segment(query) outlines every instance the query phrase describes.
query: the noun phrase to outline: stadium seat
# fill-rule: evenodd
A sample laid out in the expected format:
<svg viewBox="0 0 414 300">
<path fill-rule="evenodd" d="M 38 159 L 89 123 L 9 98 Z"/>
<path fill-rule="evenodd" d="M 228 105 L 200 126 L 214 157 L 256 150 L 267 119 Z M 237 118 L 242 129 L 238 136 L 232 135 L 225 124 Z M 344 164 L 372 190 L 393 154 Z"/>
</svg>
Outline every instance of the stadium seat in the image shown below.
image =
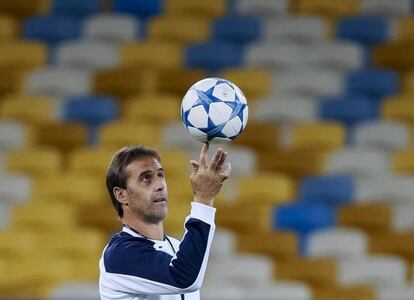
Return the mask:
<svg viewBox="0 0 414 300">
<path fill-rule="evenodd" d="M 200 42 L 209 38 L 210 32 L 210 26 L 209 22 L 206 18 L 189 15 L 188 16 L 170 15 L 156 17 L 149 23 L 148 34 L 149 39 L 182 44 Z"/>
<path fill-rule="evenodd" d="M 24 91 L 30 93 L 37 95 L 43 95 L 53 97 L 59 97 L 72 96 L 86 94 L 91 90 L 91 76 L 90 72 L 78 70 L 59 68 L 46 68 L 31 72 L 27 77 L 24 86 Z"/>
<path fill-rule="evenodd" d="M 372 58 L 373 64 L 379 67 L 385 68 L 389 68 L 393 69 L 397 71 L 410 71 L 414 65 L 414 61 L 411 55 L 414 45 L 409 41 L 398 41 L 394 42 L 388 43 L 376 46 L 372 51 Z M 399 55 L 395 55 L 396 52 Z"/>
<path fill-rule="evenodd" d="M 22 34 L 25 39 L 30 40 L 35 40 L 42 41 L 49 44 L 53 45 L 62 42 L 66 40 L 75 39 L 79 38 L 81 34 L 81 21 L 75 17 L 65 16 L 45 15 L 43 16 L 33 17 L 25 19 L 22 29 Z"/>
<path fill-rule="evenodd" d="M 396 97 L 393 99 L 406 100 L 412 100 L 412 96 L 410 95 L 414 90 L 414 72 L 413 72 L 407 71 L 409 72 L 404 73 L 402 85 L 401 89 L 402 89 L 401 95 L 400 97 Z"/>
<path fill-rule="evenodd" d="M 74 68 L 84 70 L 97 69 L 115 67 L 119 61 L 119 55 L 117 47 L 108 43 L 106 43 L 95 41 L 73 41 L 61 43 L 57 48 L 55 54 L 55 63 L 61 67 Z"/>
<path fill-rule="evenodd" d="M 380 203 L 354 203 L 350 204 L 347 204 L 339 208 L 338 213 L 338 225 L 346 227 L 357 228 L 369 233 L 376 232 L 386 232 L 392 229 L 394 218 L 394 212 L 392 206 L 386 204 Z"/>
<path fill-rule="evenodd" d="M 114 153 L 114 152 L 108 149 L 102 148 L 81 148 L 75 150 L 71 152 L 68 158 L 68 171 L 72 173 L 76 173 L 94 176 L 102 176 L 102 178 L 105 176 L 110 162 Z"/>
<path fill-rule="evenodd" d="M 118 115 L 118 104 L 113 97 L 97 96 L 92 95 L 88 96 L 69 97 L 65 98 L 61 108 L 62 120 L 68 122 L 80 122 L 92 126 L 97 126 L 117 119 Z"/>
<path fill-rule="evenodd" d="M 411 148 L 407 148 L 405 149 L 401 149 L 392 153 L 392 169 L 395 173 L 403 175 L 404 174 L 408 175 L 410 174 L 414 174 L 414 154 L 412 149 Z"/>
<path fill-rule="evenodd" d="M 14 204 L 17 203 L 21 203 L 27 201 L 31 195 L 33 186 L 32 187 L 33 182 L 29 177 L 22 175 L 13 175 L 1 174 L 0 187 L 0 198 L 2 199 L 2 203 L 10 203 Z"/>
<path fill-rule="evenodd" d="M 286 0 L 274 2 L 263 0 L 254 1 L 254 2 L 247 0 L 237 0 L 233 5 L 232 10 L 237 13 L 241 15 L 248 15 L 262 17 L 274 17 L 282 15 L 287 15 L 289 10 L 289 0 Z"/>
<path fill-rule="evenodd" d="M 397 287 L 381 287 L 377 288 L 377 291 L 378 299 L 382 300 L 403 299 L 409 299 L 414 297 L 414 288 L 412 284 L 407 284 L 409 285 L 404 285 Z"/>
<path fill-rule="evenodd" d="M 343 285 L 356 284 L 370 284 L 376 286 L 390 286 L 388 287 L 397 286 L 401 286 L 405 280 L 407 273 L 407 267 L 403 259 L 393 256 L 380 255 L 382 256 L 371 256 L 339 262 L 338 267 L 338 282 Z"/>
<path fill-rule="evenodd" d="M 308 235 L 304 251 L 306 256 L 315 257 L 331 257 L 344 260 L 349 259 L 358 258 L 367 255 L 368 245 L 368 236 L 360 230 L 356 229 L 336 227 L 332 229 L 314 231 Z"/>
<path fill-rule="evenodd" d="M 247 98 L 248 101 L 254 101 L 258 99 L 263 96 L 265 96 L 270 92 L 271 88 L 271 74 L 263 69 L 249 68 L 242 68 L 238 69 L 230 69 L 224 70 L 220 74 L 220 76 L 233 82 L 241 89 Z M 257 80 L 251 82 L 251 78 L 256 78 Z"/>
<path fill-rule="evenodd" d="M 181 67 L 177 68 L 165 70 L 160 71 L 158 79 L 158 93 L 173 94 L 176 96 L 181 98 L 194 83 L 199 81 L 207 77 L 207 73 L 205 70 L 197 69 L 188 69 Z"/>
<path fill-rule="evenodd" d="M 28 148 L 16 150 L 12 152 L 7 153 L 5 161 L 6 169 L 9 172 L 22 174 L 33 177 L 46 176 L 58 176 L 59 172 L 63 170 L 63 157 L 59 151 L 48 148 L 35 147 L 37 148 Z"/>
<path fill-rule="evenodd" d="M 414 237 L 413 233 L 408 231 L 409 232 L 391 232 L 385 233 L 383 232 L 374 234 L 370 236 L 369 248 L 371 253 L 378 254 L 385 253 L 395 255 L 404 258 L 407 262 L 412 262 L 414 258 L 414 250 L 413 243 Z"/>
<path fill-rule="evenodd" d="M 291 124 L 298 122 L 311 122 L 317 120 L 317 109 L 318 103 L 313 99 L 301 97 L 292 98 L 287 96 L 280 96 L 276 97 L 268 97 L 258 100 L 254 105 L 253 115 L 256 120 L 263 122 L 277 122 Z"/>
<path fill-rule="evenodd" d="M 183 50 L 182 46 L 170 42 L 162 41 L 145 41 L 138 43 L 128 43 L 121 46 L 120 53 L 120 64 L 124 66 L 149 67 L 157 69 L 168 69 L 180 67 L 183 63 Z"/>
<path fill-rule="evenodd" d="M 184 59 L 185 66 L 191 68 L 201 68 L 211 72 L 223 70 L 222 69 L 238 67 L 242 64 L 242 50 L 240 46 L 229 43 L 215 42 L 208 42 L 189 45 L 185 50 Z"/>
<path fill-rule="evenodd" d="M 212 18 L 221 16 L 226 12 L 227 6 L 227 1 L 224 0 L 210 1 L 197 0 L 189 2 L 185 0 L 166 0 L 164 4 L 165 8 L 164 13 L 167 15 L 192 15 L 203 16 Z"/>
<path fill-rule="evenodd" d="M 281 281 L 275 283 L 271 282 L 263 284 L 262 286 L 258 285 L 253 288 L 247 288 L 244 294 L 248 299 L 255 300 L 259 300 L 265 298 L 273 299 L 277 300 L 290 299 L 305 300 L 309 300 L 313 298 L 312 294 L 311 287 L 304 283 L 296 282 L 285 281 Z"/>
<path fill-rule="evenodd" d="M 407 204 L 399 205 L 395 205 L 393 210 L 392 227 L 396 232 L 410 231 L 410 230 L 414 229 L 414 222 L 412 216 L 414 212 L 414 211 L 410 203 L 405 203 Z"/>
<path fill-rule="evenodd" d="M 390 168 L 391 163 L 390 158 L 387 154 L 377 149 L 372 149 L 358 148 L 347 148 L 335 151 L 329 154 L 326 161 L 326 172 L 337 173 L 363 177 L 364 176 L 374 176 L 377 174 L 385 174 Z"/>
<path fill-rule="evenodd" d="M 349 0 L 338 2 L 334 2 L 327 0 L 320 1 L 316 0 L 297 0 L 292 2 L 292 8 L 293 12 L 298 14 L 315 15 L 334 18 L 341 17 L 341 16 L 357 14 L 360 10 L 360 0 Z"/>
<path fill-rule="evenodd" d="M 117 44 L 134 40 L 138 38 L 141 26 L 137 18 L 128 14 L 104 13 L 95 14 L 85 18 L 82 31 L 83 35 L 86 40 L 98 41 L 108 43 L 112 43 Z"/>
<path fill-rule="evenodd" d="M 357 300 L 361 299 L 372 300 L 377 299 L 377 290 L 374 286 L 358 284 L 356 285 L 337 285 L 322 287 L 317 288 L 313 290 L 313 294 L 316 299 L 338 299 Z"/>
<path fill-rule="evenodd" d="M 77 300 L 97 300 L 100 298 L 99 291 L 99 287 L 97 282 L 88 282 L 70 281 L 59 284 L 50 291 L 48 298 L 50 300 L 70 299 Z"/>
<path fill-rule="evenodd" d="M 0 67 L 8 67 L 26 69 L 26 70 L 35 68 L 43 66 L 47 60 L 47 48 L 43 43 L 33 42 L 16 41 L 14 42 L 2 43 L 0 46 Z"/>
<path fill-rule="evenodd" d="M 211 32 L 212 38 L 216 41 L 228 42 L 241 45 L 246 45 L 253 42 L 258 41 L 261 37 L 261 24 L 260 19 L 255 17 L 249 16 L 233 16 L 229 15 L 215 20 L 212 26 Z"/>
<path fill-rule="evenodd" d="M 41 14 L 47 12 L 50 7 L 50 0 L 38 0 L 27 2 L 18 2 L 11 0 L 5 0 L 0 2 L 0 11 L 5 14 L 6 14 L 20 18 L 24 18 L 33 15 Z"/>
<path fill-rule="evenodd" d="M 22 91 L 26 75 L 27 75 L 28 71 L 18 69 L 10 67 L 4 67 L 0 68 L 0 96 L 3 96 L 9 94 L 17 93 Z"/>
<path fill-rule="evenodd" d="M 290 140 L 289 144 L 290 148 L 299 149 L 304 149 L 311 150 L 309 149 L 320 150 L 331 150 L 344 147 L 345 141 L 345 130 L 344 126 L 339 123 L 333 122 L 323 122 L 319 123 L 318 122 L 314 123 L 298 123 L 294 125 L 291 131 L 290 136 Z"/>
<path fill-rule="evenodd" d="M 222 257 L 227 257 L 231 256 L 235 253 L 236 247 L 236 238 L 235 234 L 231 231 L 223 228 L 216 228 L 215 237 L 215 241 L 212 245 L 210 251 L 210 255 L 211 259 L 216 259 Z"/>
<path fill-rule="evenodd" d="M 395 94 L 399 91 L 400 81 L 399 75 L 395 71 L 378 69 L 365 69 L 348 73 L 345 79 L 345 92 L 350 94 L 354 94 L 363 95 L 374 98 L 380 98 L 391 95 Z"/>
<path fill-rule="evenodd" d="M 115 0 L 113 7 L 114 11 L 120 13 L 133 14 L 139 17 L 144 18 L 153 17 L 151 16 L 157 15 L 163 11 L 163 7 L 164 3 L 160 0 L 152 1 L 145 1 L 139 0 L 141 1 L 129 0 Z"/>
<path fill-rule="evenodd" d="M 178 123 L 172 123 L 164 126 L 161 130 L 161 146 L 174 149 L 193 150 L 199 150 L 200 144 L 196 139 L 192 138 L 182 124 Z"/>
<path fill-rule="evenodd" d="M 0 105 L 0 116 L 5 120 L 14 120 L 32 124 L 37 124 L 56 120 L 58 116 L 58 112 L 57 110 L 58 106 L 56 100 L 50 97 L 26 95 L 16 94 L 18 95 L 8 95 L 3 98 Z"/>
<path fill-rule="evenodd" d="M 171 122 L 179 122 L 180 120 L 179 116 L 180 106 L 180 98 L 173 96 L 161 94 L 160 95 L 154 94 L 156 95 L 146 95 L 129 98 L 123 106 L 122 118 L 126 120 L 144 122 L 155 122 L 159 124 L 165 124 Z"/>
<path fill-rule="evenodd" d="M 19 230 L 20 234 L 16 235 L 18 231 L 9 227 L 8 229 L 0 231 L 0 252 L 2 257 L 9 260 L 22 259 L 29 256 L 33 250 L 36 245 L 36 235 L 32 232 L 24 230 Z"/>
<path fill-rule="evenodd" d="M 117 121 L 118 122 L 109 123 L 102 126 L 99 133 L 98 140 L 98 144 L 105 147 L 114 148 L 118 148 L 130 145 L 136 144 L 140 144 L 152 147 L 156 146 L 160 144 L 160 132 L 161 128 L 153 125 L 145 124 L 141 123 L 141 124 L 135 122 Z"/>
<path fill-rule="evenodd" d="M 384 15 L 390 17 L 399 17 L 411 14 L 412 5 L 411 7 L 411 1 L 407 0 L 390 1 L 384 0 L 363 0 L 361 3 L 361 11 L 363 14 Z"/>
<path fill-rule="evenodd" d="M 0 150 L 5 151 L 19 148 L 30 144 L 31 138 L 31 131 L 28 127 L 21 123 L 16 121 L 12 121 L 0 120 Z"/>
<path fill-rule="evenodd" d="M 379 109 L 379 105 L 377 101 L 364 97 L 355 96 L 355 97 L 350 96 L 348 97 L 342 97 L 326 98 L 322 99 L 318 108 L 318 112 L 321 120 L 328 120 L 340 122 L 347 126 L 353 126 L 362 122 L 378 119 Z"/>
<path fill-rule="evenodd" d="M 282 95 L 286 94 L 291 97 L 296 96 L 310 97 L 339 96 L 343 91 L 343 73 L 336 71 L 323 70 L 314 68 L 295 68 L 284 72 L 275 73 L 272 84 L 273 88 L 272 92 L 276 95 Z"/>
<path fill-rule="evenodd" d="M 381 112 L 382 117 L 386 120 L 401 122 L 408 126 L 414 125 L 414 101 L 408 100 L 399 100 L 397 101 L 389 100 L 382 103 Z"/>
<path fill-rule="evenodd" d="M 17 36 L 18 32 L 18 23 L 16 19 L 10 16 L 5 15 L 1 15 L 0 18 L 0 40 L 3 41 L 7 41 L 12 40 Z"/>
<path fill-rule="evenodd" d="M 414 33 L 412 29 L 413 28 L 414 20 L 411 16 L 406 16 L 408 17 L 402 17 L 397 19 L 395 22 L 397 22 L 397 29 L 395 33 L 395 39 L 399 41 L 412 41 L 414 36 Z"/>
<path fill-rule="evenodd" d="M 51 10 L 54 15 L 67 15 L 74 16 L 83 17 L 88 15 L 97 13 L 101 7 L 103 1 L 101 0 L 84 1 L 80 0 L 52 0 L 52 6 Z"/>
<path fill-rule="evenodd" d="M 337 24 L 336 33 L 336 37 L 343 39 L 350 40 L 366 45 L 373 45 L 383 43 L 391 40 L 391 36 L 389 36 L 389 28 L 390 24 L 385 17 L 381 16 L 366 15 L 360 16 L 351 16 L 340 19 Z"/>
<path fill-rule="evenodd" d="M 301 182 L 299 186 L 299 198 L 303 201 L 308 201 L 311 203 L 321 203 L 331 205 L 339 205 L 349 203 L 355 197 L 355 189 L 354 182 L 351 176 L 337 175 L 321 175 L 317 176 L 305 177 Z"/>
<path fill-rule="evenodd" d="M 388 121 L 374 120 L 374 121 L 357 124 L 353 130 L 353 142 L 356 146 L 361 147 L 373 148 L 393 151 L 407 147 L 412 144 L 409 128 L 402 124 L 403 123 Z"/>
</svg>

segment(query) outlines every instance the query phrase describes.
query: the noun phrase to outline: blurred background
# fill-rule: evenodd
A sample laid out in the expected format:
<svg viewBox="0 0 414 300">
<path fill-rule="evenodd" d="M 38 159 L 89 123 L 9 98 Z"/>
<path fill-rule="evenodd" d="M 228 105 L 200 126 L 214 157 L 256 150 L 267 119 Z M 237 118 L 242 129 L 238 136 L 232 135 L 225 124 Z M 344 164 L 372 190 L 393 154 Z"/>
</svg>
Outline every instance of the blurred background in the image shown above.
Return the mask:
<svg viewBox="0 0 414 300">
<path fill-rule="evenodd" d="M 250 110 L 249 124 L 240 137 L 226 146 L 234 171 L 217 201 L 217 231 L 201 296 L 205 300 L 271 300 L 375 300 L 414 299 L 414 164 L 413 139 L 414 110 L 414 9 L 411 0 L 34 0 L 0 0 L 0 298 L 98 300 L 98 260 L 108 239 L 121 226 L 105 190 L 105 173 L 113 152 L 124 145 L 141 144 L 153 147 L 160 152 L 168 180 L 170 212 L 165 224 L 168 234 L 180 238 L 192 196 L 189 181 L 189 160 L 197 157 L 201 144 L 191 138 L 180 123 L 179 114 L 181 100 L 188 87 L 206 76 L 220 76 L 235 82 L 246 94 Z"/>
</svg>

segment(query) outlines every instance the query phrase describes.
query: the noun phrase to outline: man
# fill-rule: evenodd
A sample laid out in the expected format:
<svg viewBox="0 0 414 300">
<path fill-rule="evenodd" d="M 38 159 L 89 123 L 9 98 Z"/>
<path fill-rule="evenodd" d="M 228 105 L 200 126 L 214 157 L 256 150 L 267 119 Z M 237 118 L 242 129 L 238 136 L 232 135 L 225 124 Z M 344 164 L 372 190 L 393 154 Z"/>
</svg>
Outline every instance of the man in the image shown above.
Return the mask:
<svg viewBox="0 0 414 300">
<path fill-rule="evenodd" d="M 150 299 L 171 300 L 176 299 L 197 300 L 204 276 L 215 227 L 214 222 L 215 210 L 213 206 L 215 198 L 225 180 L 230 176 L 231 167 L 228 162 L 224 168 L 227 153 L 220 148 L 216 151 L 209 164 L 207 156 L 209 145 L 203 144 L 199 161 L 190 160 L 193 170 L 190 177 L 194 198 L 191 204 L 191 212 L 185 222 L 185 233 L 181 242 L 164 234 L 163 221 L 168 211 L 167 187 L 163 168 L 160 163 L 160 158 L 156 151 L 140 146 L 135 146 L 121 149 L 113 158 L 107 174 L 106 183 L 113 204 L 124 226 L 121 231 L 115 234 L 104 250 L 100 263 L 100 276 L 99 285 L 101 300 L 127 300 Z"/>
</svg>

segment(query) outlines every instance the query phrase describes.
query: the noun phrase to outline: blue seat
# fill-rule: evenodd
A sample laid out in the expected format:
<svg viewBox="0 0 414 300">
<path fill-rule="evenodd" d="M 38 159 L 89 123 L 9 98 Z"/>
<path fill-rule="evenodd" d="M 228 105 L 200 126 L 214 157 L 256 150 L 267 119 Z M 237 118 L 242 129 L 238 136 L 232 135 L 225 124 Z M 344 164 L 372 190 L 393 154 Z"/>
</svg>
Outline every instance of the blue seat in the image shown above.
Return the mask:
<svg viewBox="0 0 414 300">
<path fill-rule="evenodd" d="M 52 7 L 52 11 L 54 15 L 63 15 L 80 16 L 80 17 L 92 14 L 98 12 L 100 9 L 102 4 L 102 0 L 86 0 L 88 1 L 82 0 L 53 0 Z"/>
<path fill-rule="evenodd" d="M 351 202 L 355 197 L 355 185 L 351 176 L 339 175 L 323 175 L 321 176 L 313 176 L 305 178 L 299 185 L 299 196 L 301 200 L 305 202 L 320 203 L 328 205 L 338 205 Z"/>
<path fill-rule="evenodd" d="M 163 10 L 163 4 L 161 0 L 114 0 L 114 11 L 124 13 L 136 15 L 140 17 L 145 18 L 157 15 Z"/>
<path fill-rule="evenodd" d="M 91 126 L 98 126 L 104 123 L 109 122 L 117 118 L 119 109 L 118 104 L 112 97 L 100 96 L 78 96 L 76 97 L 70 97 L 65 99 L 62 110 L 63 120 L 66 121 L 75 121 L 84 123 Z"/>
<path fill-rule="evenodd" d="M 400 81 L 399 77 L 397 73 L 393 71 L 380 69 L 367 69 L 353 72 L 348 74 L 345 80 L 345 94 L 356 94 L 363 95 L 374 98 L 381 98 L 398 93 L 399 89 Z"/>
<path fill-rule="evenodd" d="M 335 223 L 336 217 L 336 210 L 330 206 L 318 203 L 308 203 L 301 201 L 278 206 L 273 210 L 273 216 L 272 225 L 274 229 L 283 230 L 293 230 L 302 236 L 316 229 L 332 227 Z"/>
<path fill-rule="evenodd" d="M 238 44 L 244 44 L 253 41 L 258 40 L 261 34 L 261 24 L 258 18 L 247 16 L 228 16 L 218 19 L 213 25 L 213 39 L 218 41 L 231 42 Z"/>
<path fill-rule="evenodd" d="M 227 43 L 211 42 L 207 42 L 205 43 L 193 44 L 187 47 L 185 51 L 185 66 L 192 68 L 202 68 L 212 72 L 218 71 L 222 69 L 236 67 L 240 66 L 242 63 L 242 51 L 241 47 L 236 45 Z"/>
<path fill-rule="evenodd" d="M 46 16 L 34 17 L 26 19 L 23 25 L 23 38 L 31 40 L 39 40 L 51 44 L 55 44 L 65 40 L 71 39 L 75 39 L 79 37 L 81 32 L 81 22 L 78 18 L 74 17 L 64 16 L 56 16 L 50 15 Z"/>
<path fill-rule="evenodd" d="M 379 16 L 358 16 L 346 17 L 341 19 L 337 22 L 336 33 L 336 37 L 343 39 L 351 40 L 367 45 L 372 45 L 384 42 L 390 40 L 390 28 L 389 22 L 386 18 Z"/>
<path fill-rule="evenodd" d="M 379 111 L 379 106 L 378 101 L 366 97 L 358 96 L 345 96 L 343 97 L 329 98 L 325 98 L 320 102 L 319 107 L 319 115 L 321 119 L 326 120 L 332 120 L 341 122 L 348 126 L 352 126 L 359 122 L 368 120 L 377 119 Z"/>
</svg>

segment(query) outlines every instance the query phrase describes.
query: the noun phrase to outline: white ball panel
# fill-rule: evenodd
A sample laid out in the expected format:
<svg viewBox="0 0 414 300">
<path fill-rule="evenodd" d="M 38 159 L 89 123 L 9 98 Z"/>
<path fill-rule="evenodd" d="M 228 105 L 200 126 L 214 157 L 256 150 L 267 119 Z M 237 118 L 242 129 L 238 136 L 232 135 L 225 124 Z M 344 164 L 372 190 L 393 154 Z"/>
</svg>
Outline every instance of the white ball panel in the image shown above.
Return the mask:
<svg viewBox="0 0 414 300">
<path fill-rule="evenodd" d="M 207 142 L 208 141 L 207 134 L 206 134 L 198 129 L 190 126 L 187 127 L 187 128 L 191 136 L 203 143 Z"/>
<path fill-rule="evenodd" d="M 247 100 L 244 94 L 241 90 L 237 85 L 233 84 L 235 91 L 235 92 L 241 103 L 246 104 L 247 104 Z"/>
<path fill-rule="evenodd" d="M 223 123 L 229 120 L 230 117 L 232 112 L 232 109 L 227 105 L 223 102 L 216 102 L 210 104 L 209 115 L 210 118 L 215 125 L 218 125 Z"/>
<path fill-rule="evenodd" d="M 236 95 L 235 91 L 229 84 L 225 83 L 220 83 L 215 86 L 212 94 L 217 98 L 223 101 L 235 101 L 235 95 Z"/>
<path fill-rule="evenodd" d="M 198 96 L 196 91 L 194 90 L 189 90 L 185 95 L 182 102 L 182 107 L 184 111 L 188 111 L 194 104 L 198 99 Z"/>
<path fill-rule="evenodd" d="M 238 134 L 242 128 L 242 123 L 239 117 L 234 117 L 234 118 L 227 122 L 223 129 L 222 128 L 222 133 L 228 137 L 232 137 Z"/>
<path fill-rule="evenodd" d="M 193 107 L 190 111 L 188 117 L 188 121 L 194 126 L 198 128 L 207 128 L 208 124 L 208 117 L 207 113 L 202 105 L 198 105 L 200 106 Z"/>
<path fill-rule="evenodd" d="M 208 78 L 200 81 L 195 84 L 194 84 L 192 88 L 205 92 L 212 88 L 213 87 L 217 84 L 217 79 L 212 78 Z"/>
<path fill-rule="evenodd" d="M 246 106 L 243 111 L 243 130 L 246 127 L 248 119 L 248 106 Z"/>
</svg>

